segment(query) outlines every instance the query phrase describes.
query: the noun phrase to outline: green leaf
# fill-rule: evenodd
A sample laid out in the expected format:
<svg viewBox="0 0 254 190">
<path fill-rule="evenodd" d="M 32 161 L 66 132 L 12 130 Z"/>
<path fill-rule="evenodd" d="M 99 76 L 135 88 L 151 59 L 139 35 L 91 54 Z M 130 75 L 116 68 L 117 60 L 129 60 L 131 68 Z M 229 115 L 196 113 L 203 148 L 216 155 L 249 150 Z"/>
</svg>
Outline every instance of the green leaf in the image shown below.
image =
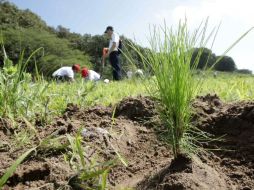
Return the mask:
<svg viewBox="0 0 254 190">
<path fill-rule="evenodd" d="M 108 169 L 104 171 L 101 177 L 102 177 L 101 180 L 102 178 L 101 183 L 101 190 L 105 190 L 106 188 L 107 182 L 107 178 L 109 171 L 109 169 Z"/>
</svg>

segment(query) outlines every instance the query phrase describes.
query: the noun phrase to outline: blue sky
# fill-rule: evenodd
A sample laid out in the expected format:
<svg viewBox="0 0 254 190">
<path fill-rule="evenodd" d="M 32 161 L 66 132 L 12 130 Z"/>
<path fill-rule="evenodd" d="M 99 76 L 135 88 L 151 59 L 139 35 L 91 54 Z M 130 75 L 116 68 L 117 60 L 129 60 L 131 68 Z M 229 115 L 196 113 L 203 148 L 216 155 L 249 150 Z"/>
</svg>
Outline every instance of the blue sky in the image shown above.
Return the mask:
<svg viewBox="0 0 254 190">
<path fill-rule="evenodd" d="M 9 0 L 22 9 L 29 9 L 37 14 L 51 26 L 55 27 L 61 25 L 68 28 L 73 32 L 82 33 L 80 34 L 88 33 L 93 35 L 98 34 L 102 34 L 107 25 L 112 25 L 119 34 L 123 34 L 128 37 L 131 38 L 144 45 L 148 45 L 147 39 L 149 36 L 149 25 L 162 25 L 165 19 L 168 26 L 175 26 L 178 20 L 187 16 L 190 29 L 196 28 L 202 20 L 209 16 L 209 20 L 211 28 L 222 22 L 221 26 L 214 45 L 213 50 L 217 55 L 221 54 L 242 34 L 248 29 L 254 25 L 254 14 L 253 10 L 254 4 L 254 0 L 163 0 L 40 0 Z M 232 50 L 227 54 L 235 60 L 238 67 L 250 69 L 254 71 L 254 31 L 245 38 Z"/>
</svg>

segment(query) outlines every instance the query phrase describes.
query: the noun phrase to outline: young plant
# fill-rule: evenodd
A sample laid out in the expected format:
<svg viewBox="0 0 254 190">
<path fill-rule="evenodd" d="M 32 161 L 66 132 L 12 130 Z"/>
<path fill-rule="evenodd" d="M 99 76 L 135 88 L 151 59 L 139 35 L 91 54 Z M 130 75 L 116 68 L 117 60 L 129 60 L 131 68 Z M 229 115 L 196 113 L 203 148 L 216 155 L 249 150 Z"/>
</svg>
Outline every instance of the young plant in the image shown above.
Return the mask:
<svg viewBox="0 0 254 190">
<path fill-rule="evenodd" d="M 70 150 L 65 156 L 65 160 L 69 162 L 70 166 L 76 171 L 77 175 L 76 175 L 72 178 L 69 180 L 69 184 L 74 188 L 81 189 L 95 189 L 104 190 L 106 189 L 107 179 L 108 173 L 111 167 L 114 165 L 115 161 L 111 161 L 102 163 L 102 164 L 98 163 L 95 159 L 91 158 L 87 158 L 85 154 L 84 148 L 82 145 L 82 137 L 79 132 L 75 137 L 68 135 L 67 136 L 69 142 L 69 146 Z"/>
<path fill-rule="evenodd" d="M 200 89 L 203 78 L 197 79 L 197 77 L 194 78 L 193 74 L 196 69 L 203 50 L 210 40 L 213 39 L 212 44 L 213 45 L 217 32 L 216 28 L 206 37 L 208 23 L 208 19 L 203 25 L 203 23 L 192 33 L 188 30 L 187 21 L 183 22 L 180 21 L 177 29 L 169 28 L 165 25 L 164 27 L 154 27 L 151 32 L 150 43 L 150 49 L 143 53 L 134 45 L 130 43 L 129 46 L 137 52 L 141 58 L 144 65 L 154 76 L 151 83 L 154 86 L 149 86 L 148 89 L 153 89 L 152 96 L 156 95 L 160 102 L 159 105 L 161 116 L 168 130 L 168 135 L 167 139 L 172 146 L 174 156 L 176 159 L 184 148 L 196 148 L 190 146 L 195 140 L 195 136 L 188 134 L 195 129 L 190 123 L 191 115 L 191 102 Z M 193 53 L 195 47 L 201 47 L 193 63 L 191 61 Z M 251 29 L 238 39 L 224 54 L 226 53 L 250 31 Z M 198 137 L 205 138 L 206 134 L 196 131 Z M 132 61 L 130 57 L 128 61 Z M 218 60 L 213 64 L 217 64 Z"/>
<path fill-rule="evenodd" d="M 21 54 L 17 65 L 13 65 L 12 61 L 9 59 L 5 50 L 2 37 L 0 35 L 0 42 L 1 48 L 4 53 L 4 63 L 3 68 L 0 69 L 0 115 L 4 118 L 9 118 L 13 119 L 20 115 L 25 115 L 26 111 L 26 105 L 28 105 L 29 100 L 34 97 L 29 97 L 25 96 L 25 93 L 30 90 L 31 92 L 33 87 L 30 83 L 27 72 L 25 73 L 27 66 L 31 59 L 35 54 L 44 48 L 40 48 L 36 50 L 30 55 L 28 59 L 24 61 L 23 56 L 24 58 L 24 50 Z M 26 88 L 29 83 L 30 86 Z"/>
</svg>

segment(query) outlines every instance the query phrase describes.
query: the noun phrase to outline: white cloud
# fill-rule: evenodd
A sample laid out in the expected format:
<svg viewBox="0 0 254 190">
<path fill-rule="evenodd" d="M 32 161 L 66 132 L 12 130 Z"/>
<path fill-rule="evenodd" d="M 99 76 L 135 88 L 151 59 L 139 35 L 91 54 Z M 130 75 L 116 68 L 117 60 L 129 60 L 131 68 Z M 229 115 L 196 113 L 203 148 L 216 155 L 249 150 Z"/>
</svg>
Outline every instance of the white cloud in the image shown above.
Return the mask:
<svg viewBox="0 0 254 190">
<path fill-rule="evenodd" d="M 172 16 L 174 20 L 177 20 L 181 18 L 186 14 L 187 16 L 191 18 L 192 22 L 198 21 L 202 18 L 209 16 L 212 20 L 216 21 L 220 21 L 222 19 L 227 17 L 233 19 L 240 21 L 241 21 L 246 24 L 253 24 L 254 22 L 252 18 L 254 17 L 253 7 L 254 5 L 254 1 L 252 0 L 241 0 L 243 1 L 235 0 L 202 0 L 199 4 L 187 5 L 182 5 L 175 7 L 173 11 Z"/>
</svg>

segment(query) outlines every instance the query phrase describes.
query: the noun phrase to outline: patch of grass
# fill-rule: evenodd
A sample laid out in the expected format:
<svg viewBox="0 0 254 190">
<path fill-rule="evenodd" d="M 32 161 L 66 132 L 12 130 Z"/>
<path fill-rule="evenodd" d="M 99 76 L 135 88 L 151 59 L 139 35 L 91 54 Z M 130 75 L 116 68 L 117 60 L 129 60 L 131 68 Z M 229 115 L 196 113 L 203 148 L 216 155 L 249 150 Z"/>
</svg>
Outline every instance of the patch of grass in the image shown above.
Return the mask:
<svg viewBox="0 0 254 190">
<path fill-rule="evenodd" d="M 81 79 L 70 84 L 68 83 L 62 83 L 58 84 L 53 82 L 49 84 L 46 95 L 50 96 L 50 102 L 48 107 L 50 112 L 55 115 L 61 114 L 65 110 L 67 103 L 73 103 L 78 105 L 82 107 L 87 107 L 95 105 L 103 105 L 108 106 L 118 102 L 125 97 L 130 96 L 136 96 L 141 94 L 145 94 L 145 83 L 150 82 L 146 80 L 140 81 L 130 80 L 126 80 L 118 82 L 113 82 L 106 84 L 100 81 L 95 84 L 90 82 L 85 82 Z"/>
<path fill-rule="evenodd" d="M 68 151 L 65 155 L 65 159 L 69 164 L 71 168 L 73 168 L 76 173 L 76 175 L 69 180 L 69 186 L 70 184 L 73 188 L 94 189 L 105 190 L 107 185 L 107 179 L 110 168 L 113 167 L 116 162 L 116 160 L 114 160 L 102 163 L 98 163 L 94 157 L 94 156 L 88 158 L 85 154 L 87 154 L 86 153 L 85 149 L 89 147 L 83 146 L 84 144 L 82 140 L 82 137 L 79 132 L 75 137 L 68 135 L 67 136 L 70 147 L 69 146 L 70 151 Z"/>
<path fill-rule="evenodd" d="M 0 39 L 0 43 L 2 50 L 4 53 L 4 64 L 3 68 L 0 68 L 0 116 L 4 118 L 11 118 L 12 120 L 20 116 L 27 116 L 31 114 L 30 109 L 33 111 L 37 104 L 34 102 L 38 97 L 38 95 L 42 95 L 46 88 L 46 86 L 35 84 L 31 84 L 31 76 L 25 72 L 28 64 L 33 56 L 38 52 L 43 50 L 43 47 L 36 50 L 29 56 L 27 60 L 23 60 L 24 54 L 24 50 L 21 54 L 18 63 L 14 66 L 12 62 L 8 57 L 5 51 L 3 40 Z M 29 92 L 29 94 L 26 93 Z"/>
<path fill-rule="evenodd" d="M 204 95 L 209 93 L 216 94 L 224 101 L 229 102 L 243 100 L 253 100 L 254 98 L 254 88 L 253 84 L 254 80 L 254 76 L 252 75 L 245 75 L 234 73 L 219 73 L 217 77 L 215 79 L 210 72 L 206 72 L 204 82 L 201 88 L 201 93 L 200 91 L 199 95 Z"/>
<path fill-rule="evenodd" d="M 165 25 L 160 27 L 155 26 L 151 31 L 149 42 L 151 47 L 144 53 L 139 49 L 131 41 L 129 45 L 132 49 L 137 52 L 141 59 L 146 70 L 154 75 L 154 81 L 150 83 L 148 89 L 151 95 L 156 97 L 160 102 L 158 105 L 160 115 L 164 123 L 168 130 L 168 135 L 167 140 L 172 146 L 174 157 L 177 158 L 184 149 L 188 153 L 193 153 L 197 152 L 197 146 L 192 142 L 198 142 L 200 138 L 203 139 L 211 140 L 209 136 L 201 131 L 197 130 L 190 122 L 191 116 L 191 102 L 200 91 L 200 90 L 204 81 L 204 76 L 195 75 L 200 57 L 204 49 L 211 40 L 211 46 L 213 46 L 219 27 L 214 29 L 209 33 L 207 35 L 208 25 L 208 18 L 205 22 L 200 24 L 200 26 L 192 32 L 187 28 L 187 19 L 183 22 L 179 21 L 177 29 L 169 28 Z M 224 53 L 224 55 L 254 28 L 251 28 L 232 44 Z M 195 47 L 199 47 L 199 51 L 193 63 L 191 62 Z M 220 61 L 221 58 L 216 60 L 213 66 Z M 127 56 L 128 60 L 132 61 L 132 58 Z M 241 83 L 242 88 L 245 89 L 245 86 Z M 212 67 L 207 69 L 211 70 Z"/>
<path fill-rule="evenodd" d="M 162 27 L 154 27 L 151 33 L 149 42 L 151 48 L 147 52 L 142 54 L 138 49 L 135 49 L 139 54 L 143 61 L 144 66 L 152 71 L 155 77 L 153 83 L 156 93 L 153 92 L 154 89 L 148 88 L 153 90 L 149 92 L 160 100 L 159 109 L 162 120 L 168 129 L 168 134 L 167 141 L 172 145 L 173 153 L 175 158 L 179 155 L 186 139 L 184 139 L 186 132 L 189 131 L 192 126 L 190 125 L 191 111 L 191 101 L 199 89 L 201 78 L 194 78 L 193 74 L 197 67 L 202 50 L 202 47 L 196 58 L 193 65 L 191 65 L 192 54 L 195 46 L 199 46 L 204 47 L 211 36 L 211 34 L 206 39 L 207 22 L 191 34 L 187 27 L 187 22 L 182 22 L 180 21 L 177 29 L 175 30 L 166 26 Z M 131 43 L 130 47 L 135 48 Z"/>
</svg>

